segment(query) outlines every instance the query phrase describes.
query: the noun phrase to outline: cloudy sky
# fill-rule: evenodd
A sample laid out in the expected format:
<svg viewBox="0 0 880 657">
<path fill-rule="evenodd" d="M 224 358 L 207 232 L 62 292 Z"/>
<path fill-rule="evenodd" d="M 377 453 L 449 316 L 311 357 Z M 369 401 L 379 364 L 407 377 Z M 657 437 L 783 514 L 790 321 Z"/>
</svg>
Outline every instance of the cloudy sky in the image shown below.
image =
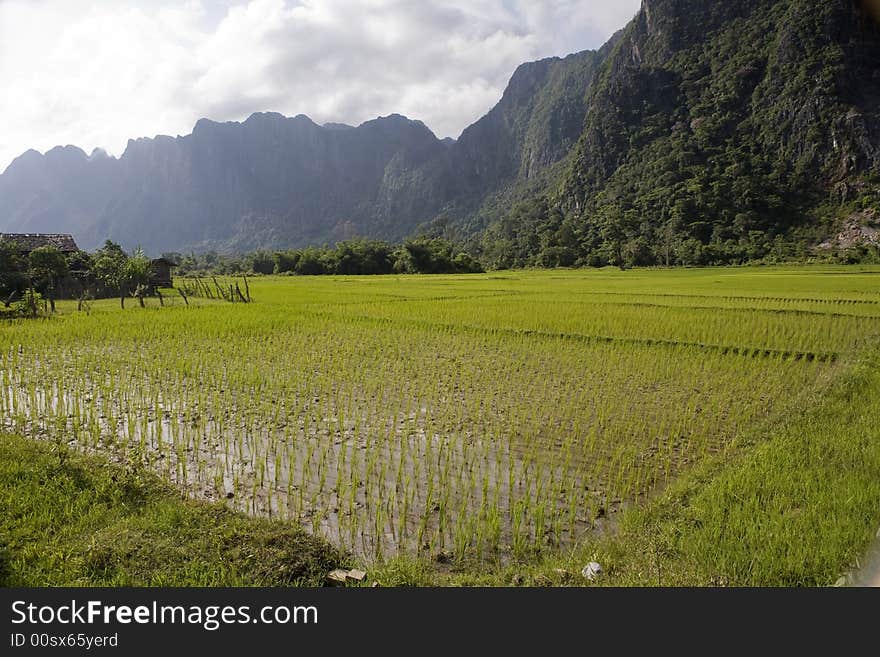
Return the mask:
<svg viewBox="0 0 880 657">
<path fill-rule="evenodd" d="M 304 113 L 320 123 L 331 121 L 355 124 L 395 112 L 424 121 L 439 137 L 454 136 L 496 104 L 518 63 L 598 47 L 637 12 L 641 0 L 0 0 L 0 171 L 29 147 L 44 151 L 56 145 L 75 144 L 88 151 L 97 146 L 119 156 L 129 137 L 188 134 L 198 117 L 239 121 L 256 111 L 276 111 L 289 115 Z"/>
</svg>

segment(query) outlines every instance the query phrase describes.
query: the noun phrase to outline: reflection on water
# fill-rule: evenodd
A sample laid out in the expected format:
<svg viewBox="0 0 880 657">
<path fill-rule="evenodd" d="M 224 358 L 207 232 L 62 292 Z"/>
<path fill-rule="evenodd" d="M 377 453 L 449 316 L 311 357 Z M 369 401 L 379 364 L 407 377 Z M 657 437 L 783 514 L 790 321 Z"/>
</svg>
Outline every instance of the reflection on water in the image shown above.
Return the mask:
<svg viewBox="0 0 880 657">
<path fill-rule="evenodd" d="M 859 587 L 880 587 L 880 530 L 877 535 L 878 540 L 873 547 L 865 562 L 865 566 L 853 576 L 851 585 Z"/>
</svg>

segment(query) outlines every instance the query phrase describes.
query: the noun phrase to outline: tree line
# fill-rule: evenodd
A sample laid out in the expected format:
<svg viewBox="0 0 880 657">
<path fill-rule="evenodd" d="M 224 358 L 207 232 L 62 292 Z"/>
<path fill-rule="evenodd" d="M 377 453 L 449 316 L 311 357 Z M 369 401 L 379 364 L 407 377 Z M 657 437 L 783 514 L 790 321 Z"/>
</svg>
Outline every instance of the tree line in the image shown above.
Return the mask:
<svg viewBox="0 0 880 657">
<path fill-rule="evenodd" d="M 534 267 L 546 268 L 567 267 L 693 267 L 794 262 L 825 262 L 845 264 L 880 264 L 880 245 L 865 242 L 845 247 L 816 248 L 818 244 L 839 229 L 835 222 L 804 222 L 798 226 L 783 229 L 758 220 L 761 214 L 744 212 L 733 215 L 729 223 L 704 221 L 699 217 L 716 216 L 713 212 L 701 211 L 684 202 L 673 205 L 660 224 L 650 210 L 630 203 L 626 195 L 611 196 L 606 190 L 594 199 L 596 207 L 585 221 L 574 218 L 546 196 L 525 200 L 515 205 L 478 238 L 473 248 L 484 265 L 491 269 Z M 846 216 L 880 207 L 880 194 L 863 197 L 838 212 Z"/>
<path fill-rule="evenodd" d="M 0 241 L 0 315 L 37 316 L 45 304 L 47 312 L 54 312 L 57 299 L 78 299 L 81 307 L 91 299 L 118 297 L 123 309 L 127 298 L 136 298 L 143 307 L 145 296 L 162 294 L 151 285 L 153 263 L 140 248 L 128 254 L 120 245 L 109 240 L 99 249 L 92 253 L 81 251 L 66 254 L 53 246 L 40 247 L 23 256 L 18 245 L 11 241 Z M 194 254 L 165 253 L 163 257 L 176 264 L 178 276 L 254 274 L 311 275 L 445 274 L 483 272 L 481 264 L 459 247 L 443 239 L 420 237 L 395 245 L 377 240 L 359 239 L 340 242 L 335 247 L 309 248 L 278 251 L 260 251 L 243 255 Z"/>
<path fill-rule="evenodd" d="M 164 253 L 163 257 L 178 264 L 177 275 L 194 276 L 214 274 L 231 275 L 248 273 L 294 275 L 363 275 L 479 273 L 484 271 L 480 263 L 460 247 L 440 238 L 420 237 L 405 241 L 401 246 L 377 240 L 359 239 L 340 242 L 334 248 L 329 246 L 277 251 L 259 251 L 243 255 L 221 255 L 212 252 L 201 254 Z"/>
<path fill-rule="evenodd" d="M 0 239 L 0 297 L 2 314 L 36 316 L 46 304 L 50 312 L 55 312 L 55 301 L 62 298 L 78 299 L 81 305 L 91 299 L 118 296 L 123 309 L 127 298 L 136 298 L 143 307 L 145 296 L 158 293 L 151 286 L 152 262 L 140 249 L 128 254 L 117 244 L 109 240 L 99 249 L 93 253 L 82 251 L 66 253 L 51 245 L 39 247 L 22 256 L 20 247 L 13 241 Z"/>
</svg>

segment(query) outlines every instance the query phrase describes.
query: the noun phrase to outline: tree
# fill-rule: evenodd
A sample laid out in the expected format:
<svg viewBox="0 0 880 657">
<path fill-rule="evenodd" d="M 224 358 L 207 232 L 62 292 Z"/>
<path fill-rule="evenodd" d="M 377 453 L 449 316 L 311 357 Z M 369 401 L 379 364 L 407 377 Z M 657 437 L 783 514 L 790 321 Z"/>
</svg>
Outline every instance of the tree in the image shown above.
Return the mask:
<svg viewBox="0 0 880 657">
<path fill-rule="evenodd" d="M 26 288 L 26 277 L 23 272 L 25 264 L 19 254 L 19 249 L 15 242 L 0 239 L 0 295 L 4 304 L 8 306 L 16 296 Z"/>
<path fill-rule="evenodd" d="M 397 250 L 394 271 L 398 273 L 412 273 L 431 274 L 456 273 L 456 267 L 453 261 L 453 244 L 439 238 L 431 239 L 424 237 L 419 237 L 414 239 L 407 240 L 401 248 Z"/>
<path fill-rule="evenodd" d="M 93 270 L 96 278 L 107 288 L 119 294 L 121 306 L 124 310 L 125 299 L 129 294 L 136 297 L 143 308 L 144 298 L 149 289 L 152 272 L 152 265 L 150 260 L 141 249 L 137 249 L 131 256 L 127 255 L 117 243 L 107 240 L 102 248 L 95 253 L 94 258 Z"/>
<path fill-rule="evenodd" d="M 284 252 L 276 252 L 274 256 L 275 265 L 274 268 L 274 273 L 278 274 L 289 273 L 295 271 L 300 255 L 297 251 L 286 251 Z"/>
<path fill-rule="evenodd" d="M 32 285 L 49 299 L 51 311 L 55 313 L 55 297 L 58 286 L 69 272 L 67 261 L 63 253 L 55 247 L 47 245 L 33 250 L 28 256 L 29 269 Z"/>
<path fill-rule="evenodd" d="M 459 252 L 453 260 L 453 264 L 457 273 L 462 273 L 466 274 L 471 273 L 483 273 L 484 269 L 476 259 L 464 252 Z"/>
<path fill-rule="evenodd" d="M 262 274 L 269 275 L 275 272 L 275 258 L 272 253 L 260 251 L 251 255 L 250 260 L 251 260 L 250 267 L 255 274 Z"/>
<path fill-rule="evenodd" d="M 126 265 L 128 257 L 119 245 L 111 241 L 107 240 L 102 248 L 94 253 L 93 270 L 96 279 L 110 291 L 119 294 L 121 306 L 124 310 L 126 271 Z"/>
<path fill-rule="evenodd" d="M 143 250 L 139 248 L 127 259 L 123 268 L 123 273 L 124 287 L 132 293 L 138 300 L 141 307 L 145 306 L 144 301 L 144 297 L 148 292 L 152 275 L 152 266 L 151 261 L 145 254 Z"/>
<path fill-rule="evenodd" d="M 322 275 L 326 273 L 321 253 L 318 249 L 312 248 L 308 248 L 300 251 L 300 256 L 297 262 L 294 270 L 297 275 Z"/>
<path fill-rule="evenodd" d="M 95 281 L 93 273 L 93 263 L 92 256 L 84 251 L 76 251 L 66 255 L 70 278 L 79 286 L 79 290 L 81 297 L 94 286 Z"/>
<path fill-rule="evenodd" d="M 622 270 L 626 270 L 627 262 L 625 247 L 629 240 L 633 238 L 637 221 L 637 217 L 633 211 L 624 211 L 618 203 L 611 203 L 600 208 L 599 221 L 599 233 L 602 239 L 602 248 L 608 261 Z"/>
<path fill-rule="evenodd" d="M 357 239 L 338 243 L 335 250 L 336 273 L 346 275 L 366 275 L 389 274 L 393 272 L 392 249 L 388 244 L 379 241 L 364 239 Z"/>
</svg>

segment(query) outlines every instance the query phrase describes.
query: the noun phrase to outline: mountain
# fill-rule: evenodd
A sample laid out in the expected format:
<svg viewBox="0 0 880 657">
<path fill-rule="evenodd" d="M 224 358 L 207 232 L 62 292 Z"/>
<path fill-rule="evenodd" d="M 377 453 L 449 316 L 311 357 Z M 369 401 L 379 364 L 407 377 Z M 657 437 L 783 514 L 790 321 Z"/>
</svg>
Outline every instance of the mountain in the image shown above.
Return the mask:
<svg viewBox="0 0 880 657">
<path fill-rule="evenodd" d="M 448 150 L 423 124 L 395 115 L 368 122 L 356 128 L 333 125 L 321 127 L 302 115 L 290 119 L 277 114 L 255 114 L 243 123 L 218 123 L 200 119 L 190 136 L 131 140 L 120 159 L 89 157 L 73 147 L 52 150 L 43 157 L 31 151 L 12 163 L 0 180 L 0 199 L 7 212 L 1 225 L 8 231 L 35 232 L 56 228 L 72 231 L 83 246 L 94 247 L 109 238 L 128 246 L 140 245 L 153 252 L 175 248 L 242 250 L 272 245 L 294 245 L 340 239 L 362 233 L 395 239 L 411 230 L 410 217 L 423 221 L 433 216 L 447 194 L 443 187 Z"/>
<path fill-rule="evenodd" d="M 85 155 L 74 147 L 54 149 L 43 156 L 32 150 L 14 161 L 0 179 L 0 229 L 9 232 L 68 231 L 86 248 L 93 248 L 110 238 L 129 248 L 139 245 L 151 252 L 213 249 L 224 252 L 317 245 L 361 235 L 399 241 L 440 215 L 461 223 L 478 212 L 487 197 L 522 178 L 527 179 L 565 157 L 580 135 L 586 110 L 586 90 L 610 48 L 525 64 L 515 72 L 501 101 L 488 115 L 463 132 L 459 140 L 439 140 L 421 123 L 395 114 L 355 127 L 333 123 L 319 126 L 303 115 L 291 118 L 272 113 L 256 113 L 242 123 L 216 123 L 202 118 L 189 136 L 131 140 L 120 159 Z"/>
<path fill-rule="evenodd" d="M 586 95 L 596 74 L 615 41 L 614 39 L 601 50 L 581 52 L 564 58 L 551 58 L 521 65 L 513 75 L 501 100 L 487 115 L 465 130 L 457 142 L 453 153 L 456 172 L 460 179 L 461 188 L 481 196 L 515 180 L 533 178 L 542 170 L 565 157 L 581 135 L 587 111 Z"/>
<path fill-rule="evenodd" d="M 394 114 L 356 127 L 339 124 L 318 125 L 307 118 L 258 113 L 241 123 L 198 122 L 190 136 L 132 140 L 120 159 L 67 147 L 21 155 L 0 178 L 0 232 L 70 231 L 89 249 L 109 237 L 129 247 L 140 244 L 152 252 L 213 249 L 225 252 L 327 243 L 358 235 L 397 241 L 417 231 L 466 238 L 488 263 L 498 266 L 596 264 L 709 264 L 799 254 L 843 231 L 856 235 L 880 206 L 880 31 L 868 11 L 869 0 L 644 0 L 637 17 L 601 49 L 524 64 L 514 74 L 498 105 L 455 140 L 439 140 L 421 123 Z"/>
<path fill-rule="evenodd" d="M 439 216 L 421 230 L 439 232 L 453 228 L 452 235 L 457 238 L 478 233 L 507 212 L 514 201 L 543 189 L 558 176 L 557 169 L 580 138 L 588 109 L 587 95 L 595 78 L 619 37 L 619 33 L 598 51 L 586 51 L 561 58 L 550 58 L 522 65 L 515 71 L 499 103 L 485 116 L 464 131 L 452 150 L 452 164 L 455 184 L 453 197 Z"/>
<path fill-rule="evenodd" d="M 0 178 L 0 231 L 17 232 L 67 232 L 81 233 L 87 229 L 96 214 L 102 211 L 104 201 L 112 191 L 115 174 L 114 160 L 98 149 L 90 157 L 79 148 L 69 146 L 54 148 L 43 155 L 31 149 L 14 161 Z"/>
<path fill-rule="evenodd" d="M 644 0 L 641 11 L 620 37 L 590 91 L 583 132 L 554 185 L 514 209 L 489 229 L 483 247 L 501 264 L 551 264 L 560 260 L 593 264 L 708 264 L 805 253 L 842 222 L 868 207 L 880 207 L 880 30 L 867 11 L 869 3 L 850 0 L 741 0 L 697 3 L 686 0 Z"/>
</svg>

